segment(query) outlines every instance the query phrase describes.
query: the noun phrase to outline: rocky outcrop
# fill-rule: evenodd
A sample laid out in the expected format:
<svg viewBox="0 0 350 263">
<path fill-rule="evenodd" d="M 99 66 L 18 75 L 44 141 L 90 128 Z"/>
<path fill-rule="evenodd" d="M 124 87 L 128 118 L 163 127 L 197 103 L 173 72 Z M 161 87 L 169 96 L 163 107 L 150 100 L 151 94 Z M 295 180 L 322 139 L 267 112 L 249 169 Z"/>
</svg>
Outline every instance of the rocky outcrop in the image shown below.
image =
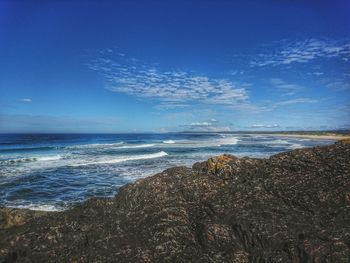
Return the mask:
<svg viewBox="0 0 350 263">
<path fill-rule="evenodd" d="M 51 213 L 29 220 L 25 224 L 0 230 L 0 257 L 3 262 L 261 262 L 350 262 L 350 145 L 344 142 L 335 144 L 331 146 L 297 150 L 275 155 L 268 159 L 238 158 L 228 155 L 211 158 L 206 162 L 194 164 L 192 168 L 180 167 L 172 168 L 154 176 L 139 180 L 132 184 L 122 187 L 115 198 L 91 199 L 73 209 L 62 212 Z"/>
<path fill-rule="evenodd" d="M 0 229 L 5 229 L 10 228 L 14 226 L 19 226 L 24 224 L 28 222 L 33 219 L 40 217 L 40 216 L 48 214 L 48 212 L 42 211 L 34 211 L 26 209 L 5 208 L 1 208 L 0 211 Z"/>
</svg>

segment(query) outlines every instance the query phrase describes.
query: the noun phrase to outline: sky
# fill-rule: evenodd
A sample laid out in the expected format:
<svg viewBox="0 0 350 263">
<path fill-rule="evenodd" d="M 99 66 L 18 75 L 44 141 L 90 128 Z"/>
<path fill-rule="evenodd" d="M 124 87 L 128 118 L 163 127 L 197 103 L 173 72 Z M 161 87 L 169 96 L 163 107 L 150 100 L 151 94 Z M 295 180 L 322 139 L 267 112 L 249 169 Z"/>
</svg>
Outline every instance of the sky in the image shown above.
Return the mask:
<svg viewBox="0 0 350 263">
<path fill-rule="evenodd" d="M 2 0 L 0 4 L 0 133 L 43 132 L 86 133 L 206 131 L 277 130 L 322 130 L 350 128 L 350 15 L 350 2 L 346 0 L 300 0 L 184 1 L 131 0 L 111 1 L 10 1 Z"/>
</svg>

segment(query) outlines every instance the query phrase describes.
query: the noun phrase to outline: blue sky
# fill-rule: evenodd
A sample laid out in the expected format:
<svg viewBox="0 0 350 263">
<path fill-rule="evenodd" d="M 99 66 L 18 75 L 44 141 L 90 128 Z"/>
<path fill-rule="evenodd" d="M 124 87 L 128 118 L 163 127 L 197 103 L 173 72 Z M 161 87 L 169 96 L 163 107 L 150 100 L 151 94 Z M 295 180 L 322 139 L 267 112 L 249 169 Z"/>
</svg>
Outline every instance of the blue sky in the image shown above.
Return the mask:
<svg viewBox="0 0 350 263">
<path fill-rule="evenodd" d="M 0 132 L 159 132 L 191 130 L 195 131 L 333 129 L 350 128 L 350 15 L 350 1 L 276 1 L 136 1 L 46 1 L 0 1 Z"/>
</svg>

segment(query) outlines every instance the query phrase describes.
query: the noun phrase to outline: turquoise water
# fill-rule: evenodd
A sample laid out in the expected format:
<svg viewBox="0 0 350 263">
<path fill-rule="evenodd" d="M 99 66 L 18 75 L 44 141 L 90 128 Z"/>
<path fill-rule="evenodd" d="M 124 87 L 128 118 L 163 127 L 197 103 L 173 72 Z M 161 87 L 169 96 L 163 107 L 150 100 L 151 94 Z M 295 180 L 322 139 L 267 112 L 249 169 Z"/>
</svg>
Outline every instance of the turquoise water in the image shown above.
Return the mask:
<svg viewBox="0 0 350 263">
<path fill-rule="evenodd" d="M 273 154 L 294 149 L 333 143 L 328 140 L 315 140 L 259 135 L 230 134 L 224 133 L 198 134 L 174 133 L 172 134 L 4 134 L 0 135 L 0 205 L 4 206 L 28 208 L 38 210 L 61 210 L 94 196 L 113 196 L 121 186 L 146 176 L 152 175 L 170 167 L 183 165 L 189 166 L 198 161 L 203 161 L 212 156 L 227 153 L 238 156 L 267 157 Z"/>
</svg>

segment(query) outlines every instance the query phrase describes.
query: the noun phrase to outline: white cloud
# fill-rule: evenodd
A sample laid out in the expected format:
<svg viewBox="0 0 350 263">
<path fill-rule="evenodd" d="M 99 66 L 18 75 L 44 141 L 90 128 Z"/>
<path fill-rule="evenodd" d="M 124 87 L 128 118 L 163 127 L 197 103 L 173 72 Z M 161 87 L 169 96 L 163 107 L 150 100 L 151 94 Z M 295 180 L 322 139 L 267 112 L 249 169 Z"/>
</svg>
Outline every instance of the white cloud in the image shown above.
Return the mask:
<svg viewBox="0 0 350 263">
<path fill-rule="evenodd" d="M 208 122 L 193 122 L 195 123 L 191 123 L 190 126 L 194 127 L 195 125 L 195 127 L 202 126 L 212 126 L 212 123 Z"/>
<path fill-rule="evenodd" d="M 226 126 L 219 126 L 214 123 L 215 122 L 219 122 L 215 119 L 212 119 L 215 121 L 211 122 L 206 122 L 208 121 L 200 122 L 193 122 L 187 125 L 183 125 L 182 127 L 184 127 L 189 130 L 193 131 L 208 132 L 220 132 L 229 131 L 231 130 L 230 127 Z"/>
<path fill-rule="evenodd" d="M 190 106 L 188 104 L 172 102 L 162 102 L 154 108 L 157 108 L 155 109 L 162 110 L 177 109 L 182 108 L 186 108 Z"/>
<path fill-rule="evenodd" d="M 232 76 L 243 75 L 244 73 L 244 71 L 240 70 L 241 71 L 235 70 L 231 70 L 233 71 L 229 71 L 228 74 L 228 75 Z"/>
<path fill-rule="evenodd" d="M 115 61 L 109 58 L 100 58 L 90 65 L 90 68 L 99 72 L 107 79 L 108 83 L 107 88 L 112 91 L 127 94 L 138 98 L 156 100 L 159 104 L 158 109 L 182 108 L 187 107 L 189 102 L 193 103 L 202 104 L 232 105 L 245 102 L 249 99 L 246 88 L 241 87 L 237 87 L 231 82 L 225 79 L 217 79 L 199 75 L 192 74 L 182 71 L 162 71 L 154 67 L 147 66 L 135 60 L 119 55 Z"/>
<path fill-rule="evenodd" d="M 25 98 L 21 99 L 21 101 L 27 103 L 31 103 L 32 101 L 32 99 L 30 98 Z"/>
<path fill-rule="evenodd" d="M 350 83 L 342 80 L 337 80 L 339 81 L 335 81 L 328 84 L 327 87 L 328 87 L 337 91 L 349 91 L 350 89 Z"/>
<path fill-rule="evenodd" d="M 311 74 L 316 76 L 320 76 L 324 75 L 324 72 L 312 72 Z"/>
<path fill-rule="evenodd" d="M 283 47 L 277 50 L 273 53 L 265 53 L 259 54 L 259 57 L 253 61 L 250 62 L 251 66 L 256 66 L 260 67 L 269 66 L 288 65 L 294 63 L 304 63 L 314 59 L 321 58 L 338 58 L 344 61 L 348 61 L 350 57 L 350 42 L 348 41 L 321 40 L 319 39 L 312 38 L 303 41 L 291 42 L 286 42 L 282 43 Z"/>
<path fill-rule="evenodd" d="M 269 111 L 273 110 L 273 107 L 271 107 L 271 104 L 267 105 L 256 105 L 249 103 L 241 103 L 239 104 L 238 104 L 230 106 L 230 108 L 243 112 L 255 113 L 259 114 L 258 113 L 270 112 Z"/>
<path fill-rule="evenodd" d="M 226 132 L 231 131 L 230 127 L 226 126 L 209 126 L 211 127 L 206 127 L 206 128 L 201 130 L 201 131 L 214 132 Z"/>
<path fill-rule="evenodd" d="M 277 128 L 281 126 L 277 124 L 254 124 L 249 128 Z"/>
<path fill-rule="evenodd" d="M 274 87 L 283 92 L 283 95 L 287 95 L 288 96 L 293 95 L 298 92 L 302 90 L 303 88 L 302 86 L 295 84 L 288 83 L 285 81 L 279 78 L 272 78 L 270 81 L 270 82 Z"/>
<path fill-rule="evenodd" d="M 230 127 L 226 126 L 189 126 L 189 130 L 193 131 L 208 132 L 226 132 L 231 130 Z"/>
<path fill-rule="evenodd" d="M 275 103 L 276 106 L 287 105 L 303 103 L 317 103 L 318 101 L 319 100 L 308 98 L 295 98 L 297 99 L 285 100 L 287 101 L 282 101 Z"/>
</svg>

